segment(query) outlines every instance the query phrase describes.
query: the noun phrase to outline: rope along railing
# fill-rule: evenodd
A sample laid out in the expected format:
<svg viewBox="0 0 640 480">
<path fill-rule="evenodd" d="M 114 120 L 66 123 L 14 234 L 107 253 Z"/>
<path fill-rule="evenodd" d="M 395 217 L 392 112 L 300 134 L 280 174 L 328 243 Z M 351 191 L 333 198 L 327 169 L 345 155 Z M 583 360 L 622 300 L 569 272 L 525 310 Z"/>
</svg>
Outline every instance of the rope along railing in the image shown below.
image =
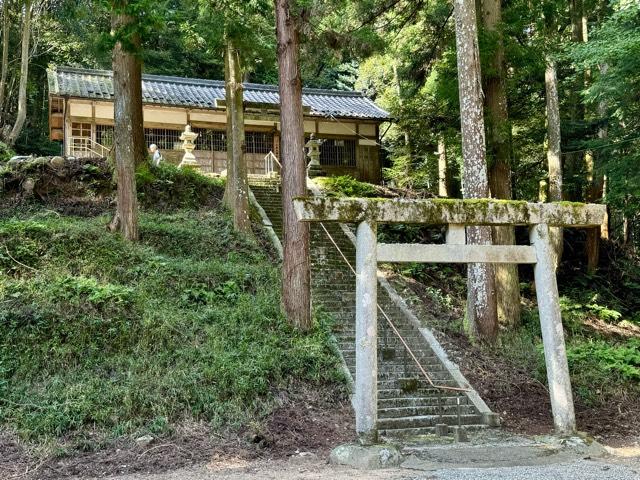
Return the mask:
<svg viewBox="0 0 640 480">
<path fill-rule="evenodd" d="M 426 371 L 403 337 L 390 318 L 378 302 L 377 304 L 377 308 L 387 322 L 394 333 L 398 338 L 414 362 L 421 373 L 430 385 L 430 386 L 439 390 L 443 390 L 461 392 L 467 392 L 471 389 L 441 385 L 434 383 L 430 375 Z M 329 239 L 353 274 L 355 276 L 356 272 L 351 264 L 322 222 L 318 222 Z"/>
</svg>

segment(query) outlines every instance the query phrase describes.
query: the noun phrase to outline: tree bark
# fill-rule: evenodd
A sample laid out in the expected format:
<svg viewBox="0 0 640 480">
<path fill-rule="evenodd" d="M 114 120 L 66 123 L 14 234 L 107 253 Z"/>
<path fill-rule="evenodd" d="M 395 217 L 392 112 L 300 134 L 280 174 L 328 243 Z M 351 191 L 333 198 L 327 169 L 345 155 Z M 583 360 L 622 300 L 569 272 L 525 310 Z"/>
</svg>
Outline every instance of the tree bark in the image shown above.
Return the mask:
<svg viewBox="0 0 640 480">
<path fill-rule="evenodd" d="M 142 97 L 142 67 L 140 59 L 136 52 L 124 46 L 121 41 L 117 41 L 112 52 L 112 58 L 114 93 L 114 151 L 116 163 L 117 185 L 117 207 L 118 227 L 125 239 L 132 241 L 139 239 L 138 224 L 138 209 L 135 171 L 137 166 L 145 161 L 147 155 L 144 140 Z M 112 31 L 116 32 L 134 23 L 135 19 L 130 15 L 114 10 L 112 17 Z M 140 39 L 138 35 L 132 35 L 133 50 L 140 49 Z"/>
<path fill-rule="evenodd" d="M 486 159 L 484 121 L 475 4 L 474 0 L 454 0 L 454 10 L 456 29 L 456 41 L 463 157 L 464 166 L 463 181 L 464 198 L 489 198 L 489 190 Z M 494 270 L 491 264 L 469 264 L 468 272 L 467 320 L 471 334 L 483 341 L 495 342 L 497 334 L 497 318 Z M 488 245 L 492 243 L 491 227 L 467 227 L 467 244 Z"/>
<path fill-rule="evenodd" d="M 25 0 L 24 5 L 21 45 L 21 59 L 20 80 L 18 94 L 18 113 L 14 124 L 8 136 L 7 141 L 9 145 L 13 146 L 23 129 L 27 113 L 27 92 L 29 64 L 29 55 L 31 32 L 32 4 L 32 0 Z"/>
<path fill-rule="evenodd" d="M 582 186 L 577 184 L 572 180 L 580 177 L 584 172 L 584 153 L 580 151 L 576 152 L 569 152 L 565 154 L 565 163 L 564 167 L 567 178 L 569 181 L 565 188 L 564 196 L 567 200 L 578 201 L 584 201 L 582 194 Z M 584 120 L 585 113 L 584 106 L 580 93 L 584 88 L 584 79 L 576 75 L 573 85 L 569 88 L 567 105 L 568 115 L 569 119 L 573 125 L 580 125 Z M 570 0 L 569 5 L 569 9 L 571 24 L 571 41 L 575 43 L 579 43 L 583 42 L 584 34 L 583 14 L 584 8 L 584 4 L 583 0 Z"/>
<path fill-rule="evenodd" d="M 545 73 L 545 85 L 547 128 L 547 157 L 549 182 L 548 187 L 550 201 L 563 201 L 563 172 L 561 152 L 561 127 L 556 61 L 548 54 L 545 59 L 546 66 Z M 563 248 L 563 228 L 550 228 L 551 241 L 555 257 L 554 263 L 557 269 L 562 258 Z"/>
<path fill-rule="evenodd" d="M 309 244 L 310 234 L 308 224 L 298 221 L 294 211 L 292 201 L 293 197 L 306 194 L 306 166 L 304 148 L 302 89 L 299 65 L 299 37 L 298 28 L 290 12 L 291 5 L 289 0 L 275 0 L 277 44 L 279 71 L 279 84 L 281 116 L 282 197 L 283 201 L 284 250 L 282 288 L 283 306 L 288 319 L 295 326 L 303 330 L 311 329 Z"/>
<path fill-rule="evenodd" d="M 448 197 L 448 170 L 446 148 L 446 144 L 445 140 L 444 133 L 440 132 L 438 136 L 438 195 L 441 197 Z"/>
<path fill-rule="evenodd" d="M 606 100 L 601 100 L 598 104 L 598 116 L 601 122 L 608 118 L 608 110 Z M 605 240 L 609 240 L 609 233 L 610 229 L 609 222 L 610 220 L 607 208 L 607 214 L 600 231 L 601 239 Z M 606 175 L 602 175 L 601 182 L 600 195 L 604 203 L 606 204 L 607 191 L 608 187 L 608 179 Z M 606 123 L 604 123 L 598 130 L 598 138 L 604 142 L 608 136 L 608 127 Z M 601 76 L 606 76 L 608 69 L 608 64 L 602 64 L 599 69 Z M 601 153 L 598 155 L 602 155 L 602 151 Z"/>
<path fill-rule="evenodd" d="M 227 183 L 226 200 L 233 213 L 235 231 L 251 232 L 251 225 L 249 217 L 248 192 L 248 182 L 245 151 L 244 104 L 242 75 L 238 53 L 231 40 L 227 39 L 225 58 L 225 73 L 228 127 L 227 125 Z"/>
<path fill-rule="evenodd" d="M 401 130 L 403 134 L 405 143 L 406 153 L 408 157 L 405 173 L 407 176 L 411 175 L 411 166 L 412 162 L 411 153 L 410 138 L 408 130 L 404 127 L 402 127 Z M 402 95 L 402 90 L 400 81 L 398 73 L 397 63 L 393 62 L 392 68 L 393 72 L 395 86 L 398 97 L 398 103 L 401 109 L 402 109 L 404 103 Z"/>
<path fill-rule="evenodd" d="M 598 200 L 601 196 L 601 183 L 596 178 L 596 159 L 592 151 L 587 151 L 584 155 L 584 161 L 586 176 L 586 189 L 585 200 L 590 203 Z M 599 263 L 600 253 L 600 227 L 587 228 L 586 236 L 585 251 L 587 259 L 587 272 L 593 275 L 596 271 Z M 586 16 L 584 14 L 584 5 L 582 5 L 582 10 L 576 13 L 581 13 L 580 17 L 581 25 L 581 38 L 576 41 L 588 43 L 588 24 Z M 591 70 L 586 70 L 584 78 L 584 87 L 589 85 L 591 77 Z M 584 119 L 584 105 L 581 112 Z"/>
<path fill-rule="evenodd" d="M 1 126 L 4 118 L 4 110 L 6 87 L 8 71 L 8 64 L 9 42 L 10 38 L 9 31 L 10 26 L 9 19 L 9 10 L 8 6 L 9 2 L 8 0 L 4 0 L 2 8 L 3 23 L 2 24 L 2 57 L 0 71 L 0 124 Z"/>
<path fill-rule="evenodd" d="M 488 145 L 490 156 L 489 180 L 492 197 L 509 200 L 513 199 L 511 172 L 511 126 L 508 116 L 504 67 L 504 49 L 501 29 L 501 0 L 483 0 L 481 15 L 484 27 L 495 39 L 495 50 L 491 63 L 490 73 L 483 76 L 487 122 Z M 520 324 L 520 297 L 518 267 L 514 265 L 494 265 L 498 322 L 507 327 L 512 328 Z M 511 226 L 501 226 L 492 228 L 494 245 L 515 245 L 515 228 Z"/>
<path fill-rule="evenodd" d="M 230 72 L 230 68 L 229 64 L 230 58 L 228 48 L 225 48 L 224 56 L 225 70 L 225 95 L 227 103 L 226 114 L 226 184 L 223 198 L 223 202 L 232 212 L 233 206 L 233 200 L 236 196 L 235 191 L 236 186 L 234 164 L 234 143 L 232 139 L 234 135 L 233 128 L 233 117 L 230 87 L 230 82 L 229 78 Z"/>
</svg>

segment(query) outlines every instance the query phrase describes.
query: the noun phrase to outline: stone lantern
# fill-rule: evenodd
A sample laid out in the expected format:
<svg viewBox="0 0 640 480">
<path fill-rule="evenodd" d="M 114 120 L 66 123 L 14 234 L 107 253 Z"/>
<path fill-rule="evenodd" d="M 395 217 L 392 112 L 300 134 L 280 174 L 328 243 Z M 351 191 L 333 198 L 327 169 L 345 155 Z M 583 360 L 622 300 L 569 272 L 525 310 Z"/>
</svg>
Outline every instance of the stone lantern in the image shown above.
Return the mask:
<svg viewBox="0 0 640 480">
<path fill-rule="evenodd" d="M 199 169 L 200 166 L 193 152 L 195 148 L 195 141 L 199 134 L 192 132 L 190 125 L 186 125 L 184 131 L 180 137 L 180 139 L 183 143 L 182 148 L 184 149 L 185 153 L 181 162 L 179 165 L 179 168 L 184 168 Z"/>
<path fill-rule="evenodd" d="M 311 134 L 310 139 L 306 144 L 304 148 L 307 148 L 307 156 L 311 159 L 307 169 L 308 178 L 312 178 L 325 175 L 321 168 L 320 161 L 320 154 L 321 156 L 320 147 L 323 141 L 315 138 L 314 134 Z"/>
</svg>

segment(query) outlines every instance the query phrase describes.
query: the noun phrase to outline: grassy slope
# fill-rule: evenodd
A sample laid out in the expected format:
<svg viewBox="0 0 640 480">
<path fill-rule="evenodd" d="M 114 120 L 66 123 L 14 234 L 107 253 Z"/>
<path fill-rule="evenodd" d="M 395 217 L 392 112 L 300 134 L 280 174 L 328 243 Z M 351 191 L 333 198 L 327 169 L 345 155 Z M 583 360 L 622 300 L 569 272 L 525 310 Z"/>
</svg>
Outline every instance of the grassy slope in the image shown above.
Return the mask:
<svg viewBox="0 0 640 480">
<path fill-rule="evenodd" d="M 106 216 L 87 219 L 65 216 L 43 209 L 0 220 L 0 423 L 30 438 L 59 435 L 93 429 L 112 435 L 164 431 L 183 418 L 205 419 L 216 425 L 234 425 L 255 418 L 269 409 L 273 391 L 295 378 L 318 383 L 339 379 L 337 361 L 328 344 L 328 327 L 322 324 L 305 337 L 290 329 L 280 311 L 279 273 L 255 240 L 234 234 L 228 214 L 216 208 L 208 211 L 185 210 L 168 214 L 146 213 L 141 216 L 141 243 L 131 245 L 105 231 Z"/>
</svg>

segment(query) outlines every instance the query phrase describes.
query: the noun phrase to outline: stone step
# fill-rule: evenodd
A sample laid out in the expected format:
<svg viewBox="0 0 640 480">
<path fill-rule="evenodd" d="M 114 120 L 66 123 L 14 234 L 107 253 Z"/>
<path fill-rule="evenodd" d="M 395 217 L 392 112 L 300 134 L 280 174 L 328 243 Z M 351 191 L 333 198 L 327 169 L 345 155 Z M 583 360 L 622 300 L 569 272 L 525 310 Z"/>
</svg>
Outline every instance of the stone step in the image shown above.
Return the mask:
<svg viewBox="0 0 640 480">
<path fill-rule="evenodd" d="M 482 420 L 481 416 L 477 414 L 468 414 L 459 416 L 455 415 L 421 415 L 415 416 L 378 419 L 378 429 L 390 430 L 416 428 L 433 427 L 437 424 L 445 424 L 453 426 L 458 424 L 465 425 L 470 425 L 481 424 Z"/>
<path fill-rule="evenodd" d="M 437 397 L 440 392 L 448 392 L 434 387 L 428 388 L 419 388 L 414 391 L 408 391 L 398 388 L 378 388 L 378 395 L 379 399 L 391 399 L 407 397 Z M 452 395 L 449 393 L 442 393 L 444 399 L 446 395 Z M 456 385 L 445 385 L 448 386 L 458 386 Z"/>
<path fill-rule="evenodd" d="M 458 412 L 458 405 L 448 405 L 444 404 L 441 406 L 436 404 L 427 406 L 409 407 L 378 408 L 378 419 L 401 418 L 427 416 L 439 416 L 442 412 L 442 415 L 453 416 L 457 418 Z M 474 405 L 460 405 L 460 416 L 478 415 Z"/>
<path fill-rule="evenodd" d="M 467 396 L 451 396 L 447 393 L 439 397 L 437 396 L 421 396 L 407 397 L 385 398 L 378 398 L 378 408 L 381 409 L 406 408 L 417 407 L 436 406 L 443 405 L 452 406 L 456 405 L 459 398 L 461 405 L 468 406 L 472 406 Z"/>
<path fill-rule="evenodd" d="M 393 332 L 380 332 L 380 328 L 378 331 L 378 344 L 379 348 L 384 348 L 388 345 L 391 349 L 397 346 L 402 346 L 403 344 L 400 338 Z M 424 338 L 419 334 L 404 333 L 400 332 L 401 337 L 409 346 L 413 350 L 413 346 L 420 346 L 423 350 L 424 348 L 423 342 L 425 342 Z M 355 343 L 356 339 L 353 331 L 348 325 L 347 329 L 334 331 L 334 333 L 338 341 L 345 343 Z"/>
<path fill-rule="evenodd" d="M 378 381 L 404 381 L 399 379 L 399 377 L 420 380 L 424 379 L 423 375 L 418 371 L 413 372 L 409 371 L 405 371 L 401 368 L 395 369 L 389 369 L 379 366 L 378 371 Z M 451 379 L 451 377 L 447 371 L 436 371 L 432 368 L 424 367 L 432 381 L 435 383 L 442 383 Z"/>
<path fill-rule="evenodd" d="M 378 379 L 378 387 L 380 390 L 395 389 L 400 389 L 406 392 L 419 391 L 422 389 L 432 388 L 429 382 L 421 378 L 415 377 L 410 377 L 408 378 L 396 378 L 392 380 Z M 438 380 L 434 378 L 431 380 L 441 386 L 449 386 L 454 387 L 458 385 L 454 380 L 450 378 Z"/>
<path fill-rule="evenodd" d="M 431 435 L 435 434 L 435 427 L 422 427 L 420 428 L 392 429 L 379 429 L 379 435 L 387 438 L 394 439 L 392 438 L 405 439 L 415 437 L 419 437 L 427 435 Z M 471 425 L 465 425 L 464 429 L 468 431 L 476 431 L 488 428 L 484 425 L 480 424 L 475 424 Z"/>
<path fill-rule="evenodd" d="M 410 359 L 411 357 L 400 342 L 390 342 L 384 343 L 380 341 L 378 343 L 378 355 L 383 358 L 404 359 L 406 357 Z M 419 361 L 428 360 L 437 360 L 437 358 L 431 349 L 427 346 L 418 346 L 409 344 L 412 353 Z M 354 351 L 355 347 L 355 340 L 344 341 L 341 339 L 337 338 L 338 347 L 346 356 L 348 351 Z"/>
</svg>

